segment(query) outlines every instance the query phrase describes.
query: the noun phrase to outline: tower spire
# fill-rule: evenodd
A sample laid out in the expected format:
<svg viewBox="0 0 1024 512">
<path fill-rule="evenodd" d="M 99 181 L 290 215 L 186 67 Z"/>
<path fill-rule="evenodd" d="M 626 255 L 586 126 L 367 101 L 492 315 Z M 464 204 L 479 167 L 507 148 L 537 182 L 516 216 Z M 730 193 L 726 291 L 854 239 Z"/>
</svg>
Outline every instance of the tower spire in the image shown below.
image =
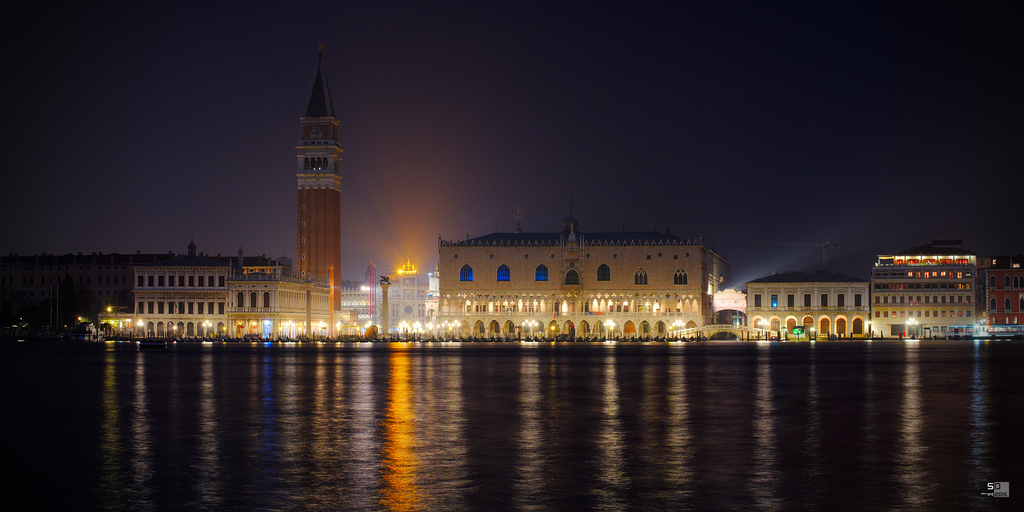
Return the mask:
<svg viewBox="0 0 1024 512">
<path fill-rule="evenodd" d="M 305 114 L 306 118 L 319 117 L 335 117 L 335 111 L 323 64 L 323 43 L 319 44 L 318 61 L 309 97 Z"/>
</svg>

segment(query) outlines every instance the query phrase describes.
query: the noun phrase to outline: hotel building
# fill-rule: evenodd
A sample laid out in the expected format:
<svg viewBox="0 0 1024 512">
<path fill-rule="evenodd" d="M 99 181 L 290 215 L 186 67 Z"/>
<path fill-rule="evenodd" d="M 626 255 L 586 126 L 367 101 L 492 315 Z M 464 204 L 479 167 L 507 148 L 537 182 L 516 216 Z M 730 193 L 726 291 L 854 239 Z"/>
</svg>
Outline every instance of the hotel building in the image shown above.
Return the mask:
<svg viewBox="0 0 1024 512">
<path fill-rule="evenodd" d="M 924 337 L 948 337 L 972 333 L 977 320 L 975 294 L 977 274 L 977 259 L 974 253 L 964 248 L 961 240 L 936 240 L 931 243 L 894 254 L 880 255 L 872 270 L 871 282 L 872 290 L 872 331 L 883 336 Z"/>
</svg>

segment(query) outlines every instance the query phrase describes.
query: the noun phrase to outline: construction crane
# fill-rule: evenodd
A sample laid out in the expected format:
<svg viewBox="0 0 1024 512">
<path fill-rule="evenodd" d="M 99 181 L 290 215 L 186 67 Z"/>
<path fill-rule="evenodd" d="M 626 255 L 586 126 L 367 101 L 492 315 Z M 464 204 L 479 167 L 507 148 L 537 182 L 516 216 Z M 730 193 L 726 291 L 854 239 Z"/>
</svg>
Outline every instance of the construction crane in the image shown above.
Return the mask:
<svg viewBox="0 0 1024 512">
<path fill-rule="evenodd" d="M 822 250 L 823 271 L 827 268 L 827 249 L 840 249 L 842 248 L 827 241 L 822 243 L 802 242 L 754 242 L 754 245 L 786 245 L 809 246 L 820 247 Z"/>
</svg>

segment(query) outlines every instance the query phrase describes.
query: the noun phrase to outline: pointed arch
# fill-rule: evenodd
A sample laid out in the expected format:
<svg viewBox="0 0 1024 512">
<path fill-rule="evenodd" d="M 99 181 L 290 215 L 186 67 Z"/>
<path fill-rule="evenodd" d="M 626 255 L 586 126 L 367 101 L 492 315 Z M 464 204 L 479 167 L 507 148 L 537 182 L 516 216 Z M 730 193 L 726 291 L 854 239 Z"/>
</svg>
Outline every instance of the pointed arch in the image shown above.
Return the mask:
<svg viewBox="0 0 1024 512">
<path fill-rule="evenodd" d="M 610 281 L 610 268 L 605 264 L 601 264 L 597 270 L 597 281 Z"/>
<path fill-rule="evenodd" d="M 510 281 L 510 271 L 508 265 L 503 264 L 497 268 L 496 281 Z"/>
<path fill-rule="evenodd" d="M 543 264 L 541 264 L 536 267 L 535 274 L 535 281 L 548 281 L 548 268 Z"/>
<path fill-rule="evenodd" d="M 648 277 L 647 273 L 645 269 L 641 267 L 635 271 L 634 278 L 634 285 L 648 285 Z"/>
<path fill-rule="evenodd" d="M 685 271 L 681 268 L 676 270 L 673 279 L 673 285 L 684 285 L 688 284 L 688 277 Z"/>
<path fill-rule="evenodd" d="M 473 281 L 473 270 L 471 266 L 466 264 L 461 267 L 460 272 L 460 281 Z"/>
<path fill-rule="evenodd" d="M 574 269 L 570 269 L 565 275 L 565 279 L 564 284 L 569 285 L 579 285 L 580 283 L 579 274 Z"/>
</svg>

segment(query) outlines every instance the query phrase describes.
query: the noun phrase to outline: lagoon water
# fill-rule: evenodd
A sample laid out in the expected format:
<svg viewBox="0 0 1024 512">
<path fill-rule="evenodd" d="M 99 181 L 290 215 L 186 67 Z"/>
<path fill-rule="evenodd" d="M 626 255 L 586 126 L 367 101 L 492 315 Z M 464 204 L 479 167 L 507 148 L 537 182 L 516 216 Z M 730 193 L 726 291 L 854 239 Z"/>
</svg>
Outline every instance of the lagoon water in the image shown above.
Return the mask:
<svg viewBox="0 0 1024 512">
<path fill-rule="evenodd" d="M 547 343 L 265 344 L 177 344 L 166 350 L 138 351 L 133 344 L 4 342 L 0 346 L 0 371 L 4 381 L 5 465 L 17 473 L 5 481 L 17 500 L 33 508 L 129 510 L 763 510 L 1019 510 L 1024 489 L 1024 344 L 1009 342 L 886 342 L 619 344 Z M 1009 499 L 980 496 L 986 482 L 1014 483 Z"/>
</svg>

